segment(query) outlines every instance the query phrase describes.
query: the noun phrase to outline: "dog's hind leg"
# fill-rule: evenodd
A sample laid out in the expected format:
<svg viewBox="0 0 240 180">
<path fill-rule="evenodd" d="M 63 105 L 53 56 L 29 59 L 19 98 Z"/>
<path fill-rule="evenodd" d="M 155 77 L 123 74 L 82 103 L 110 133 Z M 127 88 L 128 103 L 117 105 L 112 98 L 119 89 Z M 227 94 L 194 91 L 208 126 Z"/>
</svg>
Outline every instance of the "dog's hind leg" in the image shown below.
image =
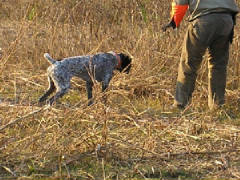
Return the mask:
<svg viewBox="0 0 240 180">
<path fill-rule="evenodd" d="M 61 84 L 58 83 L 57 86 L 57 90 L 55 95 L 49 99 L 49 104 L 52 105 L 54 101 L 55 101 L 63 96 L 67 93 L 70 87 L 70 79 L 69 81 L 65 81 L 65 83 Z"/>
<path fill-rule="evenodd" d="M 93 83 L 88 81 L 86 82 L 86 86 L 88 101 L 88 106 L 92 105 L 93 104 L 92 93 L 93 87 Z"/>
<path fill-rule="evenodd" d="M 65 95 L 68 91 L 69 88 L 65 88 L 57 90 L 56 94 L 52 97 L 51 97 L 48 102 L 51 106 L 53 103 L 54 102 L 58 99 Z"/>
<path fill-rule="evenodd" d="M 50 98 L 48 102 L 49 102 L 50 105 L 52 105 L 54 101 L 55 101 L 63 96 L 67 93 L 70 88 L 70 77 L 66 77 L 64 78 L 60 76 L 58 77 L 55 76 L 53 80 L 57 90 L 56 89 L 56 94 Z"/>
<path fill-rule="evenodd" d="M 39 102 L 41 102 L 45 101 L 50 94 L 53 93 L 56 88 L 52 79 L 49 75 L 48 77 L 49 86 L 48 89 L 44 94 L 45 95 L 43 95 L 39 98 Z"/>
</svg>

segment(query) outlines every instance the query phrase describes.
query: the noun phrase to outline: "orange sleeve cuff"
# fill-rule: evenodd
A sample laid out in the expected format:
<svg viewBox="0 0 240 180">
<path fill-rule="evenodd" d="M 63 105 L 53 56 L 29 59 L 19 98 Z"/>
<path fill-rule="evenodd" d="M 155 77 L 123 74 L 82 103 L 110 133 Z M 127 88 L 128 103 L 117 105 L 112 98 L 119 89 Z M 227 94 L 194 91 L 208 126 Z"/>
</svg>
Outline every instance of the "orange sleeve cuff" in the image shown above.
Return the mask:
<svg viewBox="0 0 240 180">
<path fill-rule="evenodd" d="M 188 9 L 188 5 L 178 5 L 174 2 L 172 2 L 172 8 L 171 15 L 171 19 L 173 19 L 176 25 L 177 28 L 180 24 L 183 18 L 186 13 L 186 12 Z"/>
</svg>

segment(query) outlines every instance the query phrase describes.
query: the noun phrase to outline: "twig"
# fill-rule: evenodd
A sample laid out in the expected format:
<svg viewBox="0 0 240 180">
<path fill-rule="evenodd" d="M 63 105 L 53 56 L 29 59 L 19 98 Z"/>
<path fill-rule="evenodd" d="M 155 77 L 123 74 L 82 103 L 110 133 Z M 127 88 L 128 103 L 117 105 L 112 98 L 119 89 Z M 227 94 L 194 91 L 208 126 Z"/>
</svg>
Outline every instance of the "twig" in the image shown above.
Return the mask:
<svg viewBox="0 0 240 180">
<path fill-rule="evenodd" d="M 46 106 L 44 107 L 39 109 L 31 112 L 26 115 L 21 117 L 14 120 L 13 120 L 7 124 L 0 127 L 0 132 L 7 128 L 8 127 L 21 121 L 29 117 L 42 111 L 44 111 L 50 108 L 50 106 Z"/>
<path fill-rule="evenodd" d="M 124 145 L 129 146 L 136 149 L 142 150 L 153 155 L 154 155 L 159 158 L 163 160 L 170 159 L 168 158 L 173 157 L 187 155 L 207 155 L 222 154 L 231 153 L 235 152 L 240 153 L 240 149 L 236 149 L 221 151 L 214 151 L 198 152 L 190 152 L 174 153 L 162 153 L 162 154 L 152 151 L 150 151 L 141 147 L 137 147 L 137 146 L 130 143 L 122 140 L 120 139 L 114 138 L 110 138 L 113 140 L 117 141 L 119 144 L 119 142 Z"/>
<path fill-rule="evenodd" d="M 105 164 L 104 159 L 105 158 L 102 158 L 102 167 L 103 175 L 103 179 L 106 180 Z"/>
<path fill-rule="evenodd" d="M 233 150 L 218 151 L 214 151 L 198 152 L 191 152 L 175 153 L 171 153 L 173 154 L 165 153 L 160 156 L 167 156 L 171 157 L 171 156 L 173 157 L 185 155 L 207 155 L 222 154 L 237 152 L 240 152 L 240 149 L 235 149 Z"/>
<path fill-rule="evenodd" d="M 16 174 L 9 168 L 5 166 L 0 166 L 4 169 L 16 178 Z"/>
</svg>

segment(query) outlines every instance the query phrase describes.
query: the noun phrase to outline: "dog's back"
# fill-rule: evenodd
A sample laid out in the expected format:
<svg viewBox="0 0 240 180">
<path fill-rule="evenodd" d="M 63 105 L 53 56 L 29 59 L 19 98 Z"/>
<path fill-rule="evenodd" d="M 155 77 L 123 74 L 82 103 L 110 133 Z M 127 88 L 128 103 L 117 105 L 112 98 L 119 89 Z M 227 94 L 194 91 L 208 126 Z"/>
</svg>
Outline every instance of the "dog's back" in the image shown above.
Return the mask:
<svg viewBox="0 0 240 180">
<path fill-rule="evenodd" d="M 116 66 L 116 62 L 115 58 L 112 54 L 106 53 L 99 53 L 95 55 L 77 56 L 72 57 L 64 58 L 60 61 L 57 61 L 52 58 L 48 53 L 45 53 L 44 56 L 53 66 L 48 67 L 48 73 L 51 74 L 63 74 L 67 75 L 71 77 L 76 76 L 86 81 L 91 81 L 93 77 L 94 78 L 98 81 L 102 81 L 107 72 L 111 76 L 115 66 Z"/>
</svg>

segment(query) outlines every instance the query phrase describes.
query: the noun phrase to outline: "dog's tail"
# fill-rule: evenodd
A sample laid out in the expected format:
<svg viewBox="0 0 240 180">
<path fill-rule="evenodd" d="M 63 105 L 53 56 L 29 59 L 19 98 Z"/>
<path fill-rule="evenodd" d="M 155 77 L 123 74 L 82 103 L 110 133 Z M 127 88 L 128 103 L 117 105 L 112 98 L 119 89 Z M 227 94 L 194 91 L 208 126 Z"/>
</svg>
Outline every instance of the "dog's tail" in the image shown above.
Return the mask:
<svg viewBox="0 0 240 180">
<path fill-rule="evenodd" d="M 52 64 L 55 64 L 56 62 L 57 61 L 53 59 L 48 53 L 44 53 L 44 57 Z"/>
</svg>

